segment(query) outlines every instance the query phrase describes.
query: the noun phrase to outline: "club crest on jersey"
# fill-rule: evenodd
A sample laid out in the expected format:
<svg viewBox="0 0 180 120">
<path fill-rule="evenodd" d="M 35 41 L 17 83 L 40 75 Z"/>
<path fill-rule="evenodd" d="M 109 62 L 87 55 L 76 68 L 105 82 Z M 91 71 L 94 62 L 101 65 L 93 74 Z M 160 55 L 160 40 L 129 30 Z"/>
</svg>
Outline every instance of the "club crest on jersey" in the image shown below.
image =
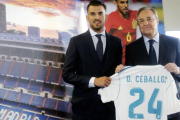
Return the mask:
<svg viewBox="0 0 180 120">
<path fill-rule="evenodd" d="M 123 29 L 120 25 L 118 29 L 119 30 L 123 30 Z"/>
<path fill-rule="evenodd" d="M 135 29 L 137 28 L 137 20 L 134 20 L 133 18 L 132 24 L 132 28 Z"/>
</svg>

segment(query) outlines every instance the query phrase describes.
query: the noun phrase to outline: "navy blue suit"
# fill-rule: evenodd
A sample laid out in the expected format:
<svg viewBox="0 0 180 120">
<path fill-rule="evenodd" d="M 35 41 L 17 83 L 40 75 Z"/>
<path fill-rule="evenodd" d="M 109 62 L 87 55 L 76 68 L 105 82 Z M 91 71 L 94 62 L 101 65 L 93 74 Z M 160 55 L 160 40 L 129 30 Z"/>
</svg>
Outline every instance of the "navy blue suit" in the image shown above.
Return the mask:
<svg viewBox="0 0 180 120">
<path fill-rule="evenodd" d="M 159 57 L 158 64 L 160 64 L 164 66 L 168 63 L 175 63 L 179 68 L 180 66 L 180 40 L 176 38 L 160 34 L 159 39 Z M 125 65 L 129 66 L 142 65 L 152 65 L 148 54 L 146 48 L 143 37 L 140 38 L 130 44 L 126 46 L 126 58 Z M 179 120 L 180 116 L 177 114 L 176 114 L 172 116 L 167 116 L 170 118 L 174 118 L 171 120 Z M 174 78 L 175 79 L 180 82 L 180 76 L 177 76 L 173 74 L 172 75 Z M 178 117 L 179 117 L 179 118 L 175 118 Z"/>
<path fill-rule="evenodd" d="M 98 89 L 101 89 L 98 87 L 89 88 L 89 82 L 91 77 L 100 77 L 105 76 L 109 77 L 115 73 L 115 69 L 117 65 L 122 64 L 122 44 L 120 39 L 111 35 L 106 33 L 106 46 L 105 53 L 104 53 L 102 61 L 100 61 L 96 52 L 91 35 L 90 34 L 89 29 L 87 32 L 71 38 L 66 54 L 65 64 L 63 70 L 63 78 L 66 82 L 71 84 L 75 86 L 74 87 L 72 98 L 72 107 L 73 113 L 80 117 L 73 117 L 73 119 L 79 119 L 86 120 L 90 119 L 94 120 L 98 118 L 91 118 L 91 116 L 97 116 L 98 113 L 99 115 L 99 111 L 104 111 L 105 109 L 104 116 L 108 115 L 112 116 L 110 118 L 106 117 L 105 120 L 115 120 L 115 109 L 114 104 L 115 103 L 111 102 L 104 104 L 102 103 L 98 94 Z"/>
</svg>

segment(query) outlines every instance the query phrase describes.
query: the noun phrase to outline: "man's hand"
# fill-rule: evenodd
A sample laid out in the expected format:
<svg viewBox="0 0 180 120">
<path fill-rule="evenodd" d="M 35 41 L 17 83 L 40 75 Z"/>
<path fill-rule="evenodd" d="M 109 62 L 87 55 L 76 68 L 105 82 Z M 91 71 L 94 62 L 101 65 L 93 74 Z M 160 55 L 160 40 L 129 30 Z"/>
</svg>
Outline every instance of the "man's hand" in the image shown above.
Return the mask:
<svg viewBox="0 0 180 120">
<path fill-rule="evenodd" d="M 168 63 L 165 65 L 165 69 L 169 70 L 168 71 L 177 75 L 180 74 L 180 70 L 179 69 L 175 63 Z"/>
<path fill-rule="evenodd" d="M 98 77 L 100 78 L 95 78 L 94 84 L 96 85 L 94 86 L 101 87 L 105 87 L 109 86 L 111 82 L 111 78 L 107 77 Z"/>
<path fill-rule="evenodd" d="M 124 66 L 121 64 L 117 66 L 115 70 L 115 74 L 116 73 L 124 69 Z"/>
</svg>

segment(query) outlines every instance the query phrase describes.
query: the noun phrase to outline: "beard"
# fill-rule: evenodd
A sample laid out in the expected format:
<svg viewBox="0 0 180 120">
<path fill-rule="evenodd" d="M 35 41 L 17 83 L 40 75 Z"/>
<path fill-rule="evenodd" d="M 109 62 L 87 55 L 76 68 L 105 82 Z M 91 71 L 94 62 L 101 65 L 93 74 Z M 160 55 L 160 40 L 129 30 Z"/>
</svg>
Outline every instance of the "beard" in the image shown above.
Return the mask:
<svg viewBox="0 0 180 120">
<path fill-rule="evenodd" d="M 91 23 L 90 25 L 93 30 L 96 31 L 101 31 L 104 27 L 104 23 L 103 23 L 99 26 L 94 25 L 96 24 Z"/>
<path fill-rule="evenodd" d="M 124 16 L 129 15 L 129 12 L 123 12 L 123 10 L 121 10 L 118 6 L 118 11 Z"/>
</svg>

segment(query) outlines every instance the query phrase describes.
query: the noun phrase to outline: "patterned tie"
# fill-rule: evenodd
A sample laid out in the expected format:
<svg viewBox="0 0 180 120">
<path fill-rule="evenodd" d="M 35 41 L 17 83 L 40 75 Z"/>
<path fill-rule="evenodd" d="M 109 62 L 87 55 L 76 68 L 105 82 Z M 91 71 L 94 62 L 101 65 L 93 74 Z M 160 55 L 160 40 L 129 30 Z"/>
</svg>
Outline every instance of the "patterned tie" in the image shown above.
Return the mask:
<svg viewBox="0 0 180 120">
<path fill-rule="evenodd" d="M 103 55 L 103 46 L 101 38 L 101 34 L 97 34 L 95 35 L 98 39 L 97 46 L 96 47 L 96 51 L 98 55 L 100 61 L 102 61 Z"/>
<path fill-rule="evenodd" d="M 149 54 L 152 64 L 153 65 L 157 65 L 157 59 L 155 50 L 153 46 L 154 42 L 156 41 L 152 39 L 150 40 L 149 41 L 149 48 L 150 46 L 149 50 Z"/>
</svg>

